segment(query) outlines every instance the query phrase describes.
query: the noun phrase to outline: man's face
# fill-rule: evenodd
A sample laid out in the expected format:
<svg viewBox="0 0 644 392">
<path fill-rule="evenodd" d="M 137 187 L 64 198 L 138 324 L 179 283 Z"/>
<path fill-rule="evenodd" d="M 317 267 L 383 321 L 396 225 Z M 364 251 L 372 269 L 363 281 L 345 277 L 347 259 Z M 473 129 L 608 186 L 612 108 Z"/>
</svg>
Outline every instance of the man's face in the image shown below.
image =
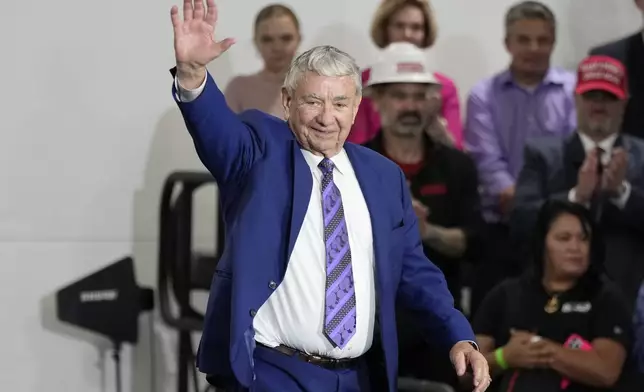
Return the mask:
<svg viewBox="0 0 644 392">
<path fill-rule="evenodd" d="M 420 47 L 426 39 L 425 34 L 425 16 L 422 10 L 416 6 L 409 5 L 404 7 L 392 15 L 387 26 L 387 38 L 389 43 L 400 42 L 409 42 Z"/>
<path fill-rule="evenodd" d="M 258 50 L 265 63 L 266 68 L 274 72 L 282 72 L 288 67 L 296 53 L 300 40 L 299 31 L 292 18 L 285 15 L 272 17 L 261 22 L 257 26 L 255 42 Z"/>
<path fill-rule="evenodd" d="M 554 28 L 549 22 L 538 19 L 525 19 L 514 22 L 508 29 L 506 39 L 506 47 L 512 58 L 512 67 L 517 71 L 526 74 L 542 75 L 547 72 L 550 62 L 550 58 L 555 44 Z"/>
<path fill-rule="evenodd" d="M 383 132 L 398 137 L 415 138 L 422 134 L 427 128 L 430 122 L 437 114 L 440 107 L 440 86 L 414 83 L 396 83 L 382 86 L 380 90 L 375 94 L 374 104 L 376 109 L 380 114 Z"/>
<path fill-rule="evenodd" d="M 576 102 L 579 130 L 594 138 L 602 139 L 618 132 L 621 128 L 624 111 L 626 104 L 626 100 L 620 100 L 612 94 L 602 91 L 596 90 L 576 95 Z"/>
<path fill-rule="evenodd" d="M 307 72 L 298 83 L 297 87 L 292 96 L 283 88 L 282 99 L 284 107 L 288 115 L 288 121 L 291 128 L 302 147 L 318 155 L 329 157 L 336 155 L 342 148 L 354 121 L 361 98 L 356 92 L 355 80 L 348 76 L 340 77 L 329 77 Z"/>
</svg>

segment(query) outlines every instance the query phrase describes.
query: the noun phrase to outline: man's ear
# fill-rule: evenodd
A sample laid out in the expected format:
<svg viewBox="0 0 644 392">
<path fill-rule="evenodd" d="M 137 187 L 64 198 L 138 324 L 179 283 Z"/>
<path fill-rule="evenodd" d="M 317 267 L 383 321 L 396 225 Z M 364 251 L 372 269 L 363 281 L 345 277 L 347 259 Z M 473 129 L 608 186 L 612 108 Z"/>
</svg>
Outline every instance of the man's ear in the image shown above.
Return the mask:
<svg viewBox="0 0 644 392">
<path fill-rule="evenodd" d="M 282 104 L 284 111 L 284 116 L 285 120 L 288 120 L 290 115 L 291 105 L 293 104 L 292 99 L 292 98 L 286 89 L 286 88 L 282 87 L 281 92 Z"/>
<path fill-rule="evenodd" d="M 355 103 L 353 111 L 353 119 L 352 124 L 355 123 L 355 120 L 363 97 L 360 95 L 355 98 Z"/>
</svg>

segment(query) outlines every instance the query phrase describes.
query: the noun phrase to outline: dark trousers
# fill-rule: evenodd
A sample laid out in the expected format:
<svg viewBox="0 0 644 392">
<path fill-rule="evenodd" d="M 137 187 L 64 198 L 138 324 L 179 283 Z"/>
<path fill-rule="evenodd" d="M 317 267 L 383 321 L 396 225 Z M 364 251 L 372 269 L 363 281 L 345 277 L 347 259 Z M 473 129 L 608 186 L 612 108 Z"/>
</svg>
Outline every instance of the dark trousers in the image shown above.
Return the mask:
<svg viewBox="0 0 644 392">
<path fill-rule="evenodd" d="M 300 359 L 289 356 L 269 348 L 258 345 L 255 350 L 254 357 L 254 368 L 256 377 L 249 392 L 369 392 L 369 383 L 366 365 L 358 365 L 357 369 L 335 370 L 330 370 L 305 362 Z"/>
</svg>

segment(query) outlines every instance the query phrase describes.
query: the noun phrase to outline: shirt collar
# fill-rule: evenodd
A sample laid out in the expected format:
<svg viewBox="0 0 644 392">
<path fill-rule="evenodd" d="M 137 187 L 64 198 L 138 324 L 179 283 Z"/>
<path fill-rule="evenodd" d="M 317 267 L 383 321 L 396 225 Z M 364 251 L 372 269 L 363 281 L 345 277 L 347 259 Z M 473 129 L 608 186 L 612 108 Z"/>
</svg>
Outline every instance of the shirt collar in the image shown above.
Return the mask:
<svg viewBox="0 0 644 392">
<path fill-rule="evenodd" d="M 618 134 L 614 134 L 604 139 L 598 143 L 594 142 L 593 140 L 583 133 L 579 132 L 579 136 L 585 151 L 588 152 L 594 148 L 599 147 L 603 149 L 603 150 L 607 152 L 611 151 L 613 147 L 618 136 Z"/>
<path fill-rule="evenodd" d="M 342 175 L 346 175 L 351 169 L 351 164 L 346 152 L 343 148 L 339 153 L 329 159 L 334 163 L 335 170 Z M 301 149 L 303 155 L 307 163 L 310 167 L 312 171 L 320 171 L 318 164 L 325 158 L 321 156 L 316 155 L 309 151 L 304 149 Z"/>
<path fill-rule="evenodd" d="M 553 67 L 550 67 L 544 78 L 539 85 L 548 85 L 552 84 L 557 85 L 561 85 L 565 84 L 566 80 L 565 74 Z M 503 86 L 518 86 L 515 82 L 511 72 L 509 68 L 500 75 L 500 81 Z"/>
<path fill-rule="evenodd" d="M 585 152 L 587 153 L 597 147 L 601 148 L 603 151 L 602 158 L 601 156 L 602 163 L 606 164 L 609 159 L 610 161 L 610 153 L 613 148 L 619 134 L 614 134 L 604 139 L 598 143 L 595 142 L 586 135 L 580 132 L 578 132 L 579 137 Z"/>
</svg>

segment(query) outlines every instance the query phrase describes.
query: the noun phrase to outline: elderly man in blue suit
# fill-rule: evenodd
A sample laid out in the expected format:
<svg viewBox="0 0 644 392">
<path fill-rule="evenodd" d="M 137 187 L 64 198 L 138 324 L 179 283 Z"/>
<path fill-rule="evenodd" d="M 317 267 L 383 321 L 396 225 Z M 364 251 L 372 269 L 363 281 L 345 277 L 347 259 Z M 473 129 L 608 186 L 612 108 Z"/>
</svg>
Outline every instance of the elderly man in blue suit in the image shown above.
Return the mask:
<svg viewBox="0 0 644 392">
<path fill-rule="evenodd" d="M 173 91 L 198 154 L 219 185 L 226 230 L 225 249 L 212 284 L 196 366 L 214 383 L 255 391 L 340 391 L 369 391 L 367 356 L 374 338 L 382 340 L 385 383 L 377 386 L 379 390 L 396 391 L 397 355 L 395 304 L 397 300 L 414 310 L 426 328 L 428 339 L 444 344 L 459 376 L 471 367 L 475 392 L 484 392 L 490 382 L 488 364 L 477 348 L 469 322 L 455 307 L 441 271 L 424 257 L 417 223 L 403 172 L 392 162 L 364 147 L 344 143 L 354 120 L 361 97 L 360 72 L 352 57 L 330 46 L 312 48 L 295 59 L 284 81 L 283 100 L 287 122 L 255 110 L 236 115 L 227 107 L 224 97 L 205 67 L 235 43 L 232 39 L 216 41 L 213 32 L 218 17 L 214 1 L 184 0 L 182 19 L 176 6 L 171 11 L 177 67 Z"/>
</svg>

